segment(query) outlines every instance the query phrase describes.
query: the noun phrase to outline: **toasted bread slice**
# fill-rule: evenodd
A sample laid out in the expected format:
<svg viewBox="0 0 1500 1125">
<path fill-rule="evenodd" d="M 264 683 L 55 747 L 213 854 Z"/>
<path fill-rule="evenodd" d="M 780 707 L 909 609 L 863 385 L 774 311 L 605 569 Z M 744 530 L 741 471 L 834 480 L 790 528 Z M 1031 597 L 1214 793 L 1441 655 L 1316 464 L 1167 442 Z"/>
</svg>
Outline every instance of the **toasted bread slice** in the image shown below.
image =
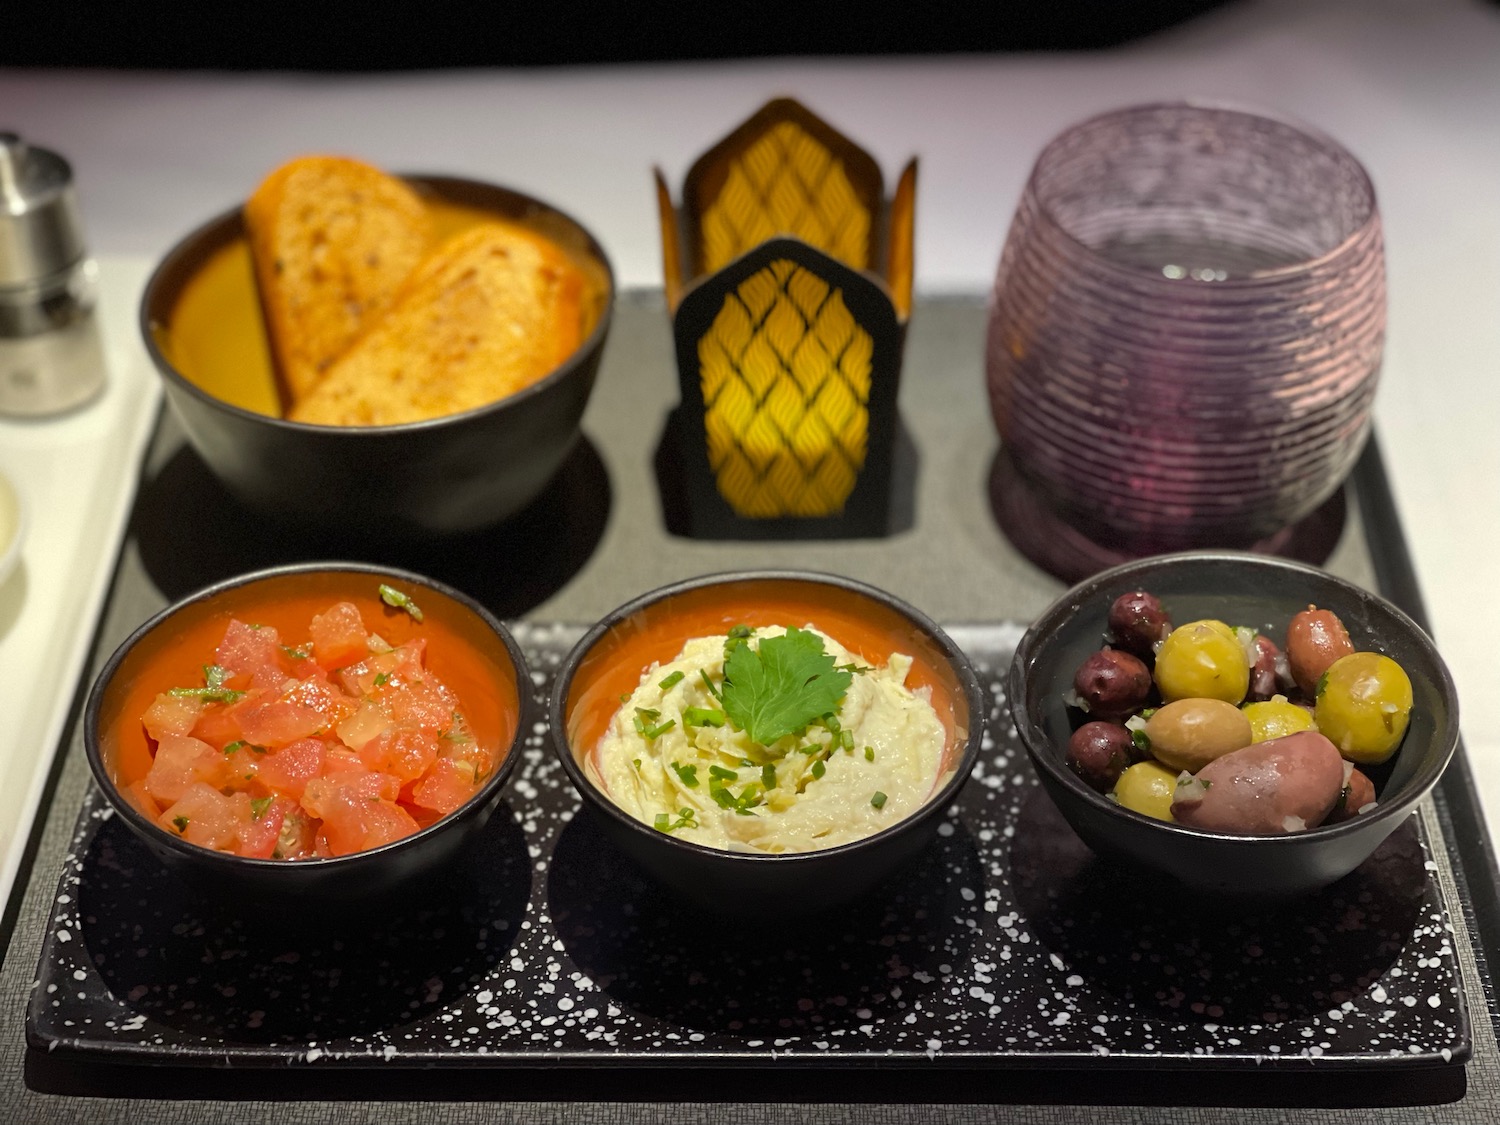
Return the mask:
<svg viewBox="0 0 1500 1125">
<path fill-rule="evenodd" d="M 433 247 L 432 224 L 422 200 L 404 182 L 366 164 L 342 157 L 310 156 L 293 160 L 270 173 L 246 203 L 243 212 L 273 355 L 286 405 L 293 406 L 313 389 L 331 365 L 389 305 L 395 293 Z"/>
<path fill-rule="evenodd" d="M 334 364 L 320 383 L 288 415 L 295 421 L 331 425 L 389 425 L 428 419 L 472 409 L 515 393 L 550 373 L 578 348 L 582 338 L 585 279 L 580 269 L 558 245 L 521 226 L 495 222 L 481 224 L 452 238 L 416 270 L 389 311 Z"/>
</svg>

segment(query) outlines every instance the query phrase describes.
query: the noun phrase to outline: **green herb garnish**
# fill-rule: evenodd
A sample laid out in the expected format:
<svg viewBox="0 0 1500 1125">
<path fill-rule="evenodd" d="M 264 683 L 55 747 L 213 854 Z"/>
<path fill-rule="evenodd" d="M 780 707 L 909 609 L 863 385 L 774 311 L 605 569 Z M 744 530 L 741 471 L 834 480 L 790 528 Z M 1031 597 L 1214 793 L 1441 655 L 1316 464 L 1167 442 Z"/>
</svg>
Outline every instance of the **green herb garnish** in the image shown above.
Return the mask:
<svg viewBox="0 0 1500 1125">
<path fill-rule="evenodd" d="M 684 786 L 691 788 L 696 788 L 699 784 L 696 774 L 697 764 L 681 764 L 673 762 L 670 766 L 677 775 Z"/>
<path fill-rule="evenodd" d="M 814 779 L 820 779 L 826 774 L 826 766 L 822 758 L 814 761 L 811 767 L 811 773 Z"/>
<path fill-rule="evenodd" d="M 838 742 L 841 748 L 847 752 L 852 752 L 854 747 L 854 740 L 852 732 L 847 729 L 839 731 Z"/>
<path fill-rule="evenodd" d="M 648 741 L 653 741 L 662 734 L 676 727 L 676 720 L 669 719 L 662 723 L 654 725 L 661 714 L 659 710 L 635 707 L 634 726 L 636 731 Z"/>
<path fill-rule="evenodd" d="M 1137 750 L 1143 753 L 1149 753 L 1151 748 L 1151 743 L 1149 738 L 1144 731 L 1132 730 L 1131 735 L 1132 741 Z"/>
<path fill-rule="evenodd" d="M 758 744 L 766 747 L 806 726 L 819 717 L 831 718 L 851 683 L 852 675 L 835 667 L 834 658 L 825 652 L 822 640 L 816 633 L 792 627 L 783 636 L 763 638 L 757 650 L 747 644 L 735 645 L 726 659 L 722 701 L 729 720 Z"/>
<path fill-rule="evenodd" d="M 654 819 L 654 827 L 665 834 L 684 827 L 698 827 L 693 808 L 685 807 L 680 810 L 677 818 L 673 820 L 665 813 L 658 813 Z"/>
<path fill-rule="evenodd" d="M 774 764 L 768 763 L 762 767 L 761 778 L 762 786 L 766 791 L 777 787 L 777 776 Z"/>
<path fill-rule="evenodd" d="M 174 817 L 172 823 L 180 833 L 185 832 L 190 822 L 188 817 L 184 816 Z"/>
<path fill-rule="evenodd" d="M 723 699 L 721 691 L 713 684 L 705 670 L 700 670 L 699 674 L 705 687 L 713 698 L 722 703 Z"/>
<path fill-rule="evenodd" d="M 877 809 L 883 808 L 887 800 L 887 795 L 880 791 L 876 791 L 873 795 L 870 802 L 873 807 Z"/>
<path fill-rule="evenodd" d="M 873 747 L 869 746 L 864 746 L 864 756 L 867 761 L 873 762 L 875 759 L 875 753 Z"/>
<path fill-rule="evenodd" d="M 852 674 L 865 674 L 873 671 L 873 668 L 861 665 L 852 662 L 847 664 L 837 666 L 837 670 L 848 672 Z"/>
<path fill-rule="evenodd" d="M 252 816 L 257 819 L 261 818 L 275 798 L 269 796 L 251 800 L 251 804 Z"/>
<path fill-rule="evenodd" d="M 203 669 L 205 681 L 205 686 L 201 688 L 175 688 L 170 690 L 169 695 L 176 697 L 196 698 L 204 702 L 232 703 L 242 698 L 246 692 L 228 689 L 223 686 L 230 676 L 228 670 L 218 665 L 204 665 Z"/>
<path fill-rule="evenodd" d="M 665 678 L 659 682 L 658 687 L 664 692 L 669 690 L 684 679 L 684 672 L 678 670 L 673 672 Z"/>
<path fill-rule="evenodd" d="M 293 647 L 291 646 L 281 645 L 281 650 L 287 657 L 297 660 L 304 660 L 309 658 L 311 654 L 310 650 L 310 646 L 306 645 Z"/>
<path fill-rule="evenodd" d="M 373 681 L 375 686 L 384 686 L 391 678 L 389 674 L 384 672 L 381 672 L 376 674 Z"/>
<path fill-rule="evenodd" d="M 724 651 L 726 658 L 737 648 L 743 646 L 753 634 L 753 630 L 748 625 L 738 624 L 729 629 L 725 642 Z"/>
<path fill-rule="evenodd" d="M 711 778 L 723 781 L 738 781 L 738 772 L 716 765 L 710 765 L 709 770 Z"/>
<path fill-rule="evenodd" d="M 1315 691 L 1315 698 L 1321 698 L 1327 686 L 1329 677 L 1329 673 L 1326 669 L 1318 680 Z"/>
<path fill-rule="evenodd" d="M 383 583 L 378 586 L 379 598 L 388 606 L 405 611 L 415 621 L 420 623 L 425 619 L 422 611 L 408 595 L 393 587 Z"/>
<path fill-rule="evenodd" d="M 722 727 L 725 722 L 725 712 L 715 709 L 688 707 L 683 710 L 682 715 L 685 724 L 691 726 L 700 726 Z"/>
</svg>

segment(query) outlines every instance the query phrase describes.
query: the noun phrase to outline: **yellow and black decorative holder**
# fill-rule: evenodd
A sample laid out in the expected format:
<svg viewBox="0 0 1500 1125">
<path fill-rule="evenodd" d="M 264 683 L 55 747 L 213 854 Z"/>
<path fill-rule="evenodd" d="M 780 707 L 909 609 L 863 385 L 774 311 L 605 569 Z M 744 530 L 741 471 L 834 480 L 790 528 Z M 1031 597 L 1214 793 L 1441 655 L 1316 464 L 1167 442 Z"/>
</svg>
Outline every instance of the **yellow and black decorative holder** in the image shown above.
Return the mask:
<svg viewBox="0 0 1500 1125">
<path fill-rule="evenodd" d="M 792 99 L 776 99 L 698 159 L 685 178 L 681 207 L 675 207 L 660 169 L 655 172 L 663 233 L 665 291 L 674 333 L 682 398 L 670 417 L 657 461 L 669 527 L 690 537 L 727 539 L 880 537 L 908 519 L 915 456 L 901 432 L 897 403 L 904 335 L 911 304 L 916 160 L 908 163 L 889 202 L 884 198 L 881 172 L 873 158 Z"/>
</svg>

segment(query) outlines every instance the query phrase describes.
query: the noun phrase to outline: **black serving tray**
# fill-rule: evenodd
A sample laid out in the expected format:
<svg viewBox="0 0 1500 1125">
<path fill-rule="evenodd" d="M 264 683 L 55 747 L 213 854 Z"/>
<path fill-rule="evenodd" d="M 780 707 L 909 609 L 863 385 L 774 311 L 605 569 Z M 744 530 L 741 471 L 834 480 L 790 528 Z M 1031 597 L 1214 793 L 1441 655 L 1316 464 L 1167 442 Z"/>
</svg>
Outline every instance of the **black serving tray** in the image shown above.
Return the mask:
<svg viewBox="0 0 1500 1125">
<path fill-rule="evenodd" d="M 558 766 L 542 723 L 529 735 L 507 804 L 449 880 L 352 920 L 264 918 L 252 903 L 213 905 L 181 886 L 89 790 L 60 882 L 26 1021 L 35 1048 L 100 1061 L 229 1067 L 800 1066 L 1232 1068 L 1427 1067 L 1464 1063 L 1472 1045 L 1452 922 L 1432 852 L 1430 812 L 1415 815 L 1357 872 L 1316 897 L 1254 915 L 1193 901 L 1161 878 L 1127 877 L 1094 861 L 1038 786 L 1011 724 L 1000 686 L 1022 627 L 1002 624 L 953 628 L 987 688 L 992 731 L 971 779 L 921 858 L 855 905 L 828 916 L 744 923 L 707 918 L 659 890 L 606 844 Z M 539 700 L 580 628 L 519 624 Z"/>
</svg>

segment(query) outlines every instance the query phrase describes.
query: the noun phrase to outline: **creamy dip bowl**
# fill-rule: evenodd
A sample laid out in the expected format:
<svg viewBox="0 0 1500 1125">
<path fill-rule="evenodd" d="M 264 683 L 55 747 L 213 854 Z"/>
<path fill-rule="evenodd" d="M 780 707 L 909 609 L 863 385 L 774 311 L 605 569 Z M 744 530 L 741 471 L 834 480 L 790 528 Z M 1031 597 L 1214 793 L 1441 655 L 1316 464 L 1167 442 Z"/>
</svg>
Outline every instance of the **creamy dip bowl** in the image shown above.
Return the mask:
<svg viewBox="0 0 1500 1125">
<path fill-rule="evenodd" d="M 933 622 L 889 594 L 847 579 L 805 572 L 758 571 L 695 578 L 649 593 L 608 615 L 574 647 L 555 682 L 550 711 L 554 745 L 565 769 L 614 843 L 664 883 L 715 910 L 807 912 L 854 898 L 923 847 L 972 767 L 981 740 L 984 712 L 979 684 L 965 656 Z"/>
</svg>

